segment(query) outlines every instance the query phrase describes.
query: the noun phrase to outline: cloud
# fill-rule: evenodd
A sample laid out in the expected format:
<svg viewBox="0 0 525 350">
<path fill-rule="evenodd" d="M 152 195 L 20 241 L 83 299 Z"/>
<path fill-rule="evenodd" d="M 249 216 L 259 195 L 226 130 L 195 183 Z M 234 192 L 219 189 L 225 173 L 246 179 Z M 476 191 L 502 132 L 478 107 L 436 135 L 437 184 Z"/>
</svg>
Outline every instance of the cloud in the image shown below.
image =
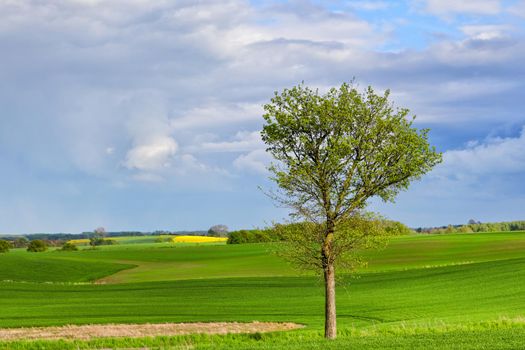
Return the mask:
<svg viewBox="0 0 525 350">
<path fill-rule="evenodd" d="M 208 142 L 204 142 L 200 144 L 193 148 L 195 151 L 208 153 L 223 152 L 244 152 L 252 150 L 264 148 L 264 145 L 261 139 L 260 132 L 258 131 L 246 132 L 248 131 L 238 131 L 232 141 Z"/>
<path fill-rule="evenodd" d="M 462 147 L 448 150 L 443 153 L 443 162 L 437 166 L 432 172 L 425 176 L 421 182 L 414 185 L 415 190 L 409 191 L 416 201 L 436 199 L 442 201 L 447 199 L 453 202 L 459 202 L 467 200 L 497 201 L 507 199 L 512 200 L 521 198 L 525 193 L 525 189 L 521 184 L 521 179 L 525 174 L 525 156 L 522 151 L 525 146 L 525 127 L 518 135 L 511 137 L 489 137 L 481 141 L 475 140 L 469 142 Z M 440 209 L 446 211 L 446 207 Z"/>
<path fill-rule="evenodd" d="M 461 31 L 471 39 L 476 40 L 489 40 L 506 37 L 506 33 L 510 30 L 510 25 L 499 25 L 467 25 L 460 27 Z"/>
<path fill-rule="evenodd" d="M 315 6 L 302 6 L 284 5 L 276 8 L 271 12 L 276 21 L 271 25 L 259 26 L 254 28 L 265 36 L 256 42 L 266 42 L 280 38 L 285 38 L 317 43 L 336 42 L 342 43 L 346 46 L 350 47 L 354 46 L 363 47 L 368 47 L 371 43 L 370 38 L 380 39 L 380 35 L 374 31 L 374 28 L 367 21 L 343 12 L 332 11 L 328 11 L 324 8 Z M 352 32 L 352 36 L 347 34 Z"/>
<path fill-rule="evenodd" d="M 195 175 L 199 173 L 204 173 L 212 171 L 217 175 L 223 175 L 227 174 L 221 169 L 216 168 L 212 169 L 198 160 L 197 158 L 190 154 L 184 154 L 179 158 L 179 163 L 175 171 L 181 175 L 187 175 L 191 176 Z"/>
<path fill-rule="evenodd" d="M 239 170 L 244 171 L 252 172 L 262 174 L 267 174 L 268 172 L 267 168 L 271 162 L 271 156 L 263 149 L 258 149 L 245 154 L 241 155 L 234 160 L 233 164 L 235 168 Z"/>
<path fill-rule="evenodd" d="M 470 142 L 466 148 L 446 151 L 444 154 L 444 161 L 442 165 L 436 169 L 436 175 L 455 178 L 459 177 L 474 176 L 498 176 L 504 174 L 525 174 L 525 139 L 525 126 L 518 137 L 503 137 L 489 138 L 482 143 L 474 142 Z"/>
<path fill-rule="evenodd" d="M 520 63 L 525 57 L 525 42 L 521 36 L 511 36 L 497 37 L 493 35 L 489 38 L 443 39 L 420 51 L 407 50 L 387 55 L 379 53 L 369 56 L 369 65 L 361 65 L 360 77 L 379 89 L 390 88 L 393 93 L 392 97 L 398 105 L 408 107 L 419 117 L 417 122 L 428 125 L 458 125 L 463 124 L 470 129 L 478 127 L 488 129 L 499 123 L 523 123 L 524 117 L 521 112 L 519 95 L 525 84 L 517 77 L 525 73 L 525 69 Z"/>
<path fill-rule="evenodd" d="M 359 10 L 372 11 L 381 10 L 385 10 L 391 7 L 392 5 L 391 3 L 384 1 L 354 1 L 350 3 L 349 2 L 348 6 L 355 9 Z"/>
<path fill-rule="evenodd" d="M 238 124 L 255 120 L 258 120 L 262 114 L 262 106 L 255 104 L 247 104 L 241 103 L 239 104 L 213 104 L 195 107 L 188 111 L 182 115 L 172 119 L 171 126 L 174 130 L 183 130 L 203 128 L 207 129 L 226 124 Z"/>
<path fill-rule="evenodd" d="M 163 168 L 167 168 L 171 166 L 171 161 L 177 150 L 178 146 L 174 139 L 169 137 L 160 137 L 149 142 L 149 143 L 137 145 L 128 152 L 124 164 L 127 168 L 148 171 L 155 171 Z"/>
<path fill-rule="evenodd" d="M 462 14 L 470 14 L 493 15 L 500 13 L 502 11 L 501 0 L 464 0 L 460 1 L 450 0 L 423 0 L 422 2 L 427 12 L 437 15 Z"/>
<path fill-rule="evenodd" d="M 233 161 L 233 166 L 237 171 L 263 174 L 267 174 L 267 168 L 271 161 L 271 157 L 266 151 L 266 147 L 261 138 L 260 131 L 238 131 L 231 140 L 225 141 L 207 141 L 200 138 L 201 142 L 189 148 L 193 152 L 205 154 L 215 154 L 219 153 L 228 154 L 243 154 L 236 155 Z"/>
<path fill-rule="evenodd" d="M 522 219 L 525 202 L 525 188 L 522 183 L 525 173 L 525 127 L 517 135 L 510 137 L 489 137 L 483 140 L 474 140 L 461 147 L 444 152 L 443 162 L 421 180 L 412 184 L 408 191 L 400 194 L 395 204 L 387 204 L 373 201 L 372 208 L 388 216 L 408 223 L 414 227 L 421 227 L 466 223 L 471 217 L 484 222 L 507 221 Z"/>
<path fill-rule="evenodd" d="M 524 17 L 525 19 L 525 1 L 522 0 L 517 2 L 516 3 L 508 8 L 508 12 L 513 15 L 520 17 Z"/>
</svg>

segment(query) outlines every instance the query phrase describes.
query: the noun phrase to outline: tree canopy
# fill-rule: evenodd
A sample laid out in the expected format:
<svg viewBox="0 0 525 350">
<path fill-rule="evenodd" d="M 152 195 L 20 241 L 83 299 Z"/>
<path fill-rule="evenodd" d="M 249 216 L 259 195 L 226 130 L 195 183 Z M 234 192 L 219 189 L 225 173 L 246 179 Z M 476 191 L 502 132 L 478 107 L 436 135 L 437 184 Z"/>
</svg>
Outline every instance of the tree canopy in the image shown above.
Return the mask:
<svg viewBox="0 0 525 350">
<path fill-rule="evenodd" d="M 410 182 L 419 178 L 441 160 L 441 156 L 428 142 L 428 129 L 413 128 L 414 117 L 409 117 L 409 110 L 404 108 L 395 109 L 389 98 L 389 90 L 378 96 L 370 86 L 363 94 L 345 82 L 339 89 L 333 88 L 324 95 L 303 85 L 284 90 L 282 94 L 276 93 L 269 104 L 264 105 L 266 123 L 262 132 L 262 138 L 276 162 L 270 168 L 278 185 L 284 192 L 283 202 L 291 204 L 292 208 L 301 210 L 298 214 L 315 221 L 323 221 L 328 218 L 338 221 L 360 209 L 364 208 L 368 199 L 376 195 L 386 201 L 392 201 L 400 190 L 407 189 Z"/>
<path fill-rule="evenodd" d="M 228 234 L 229 230 L 227 226 L 222 224 L 218 224 L 220 225 L 215 225 L 209 228 L 208 233 L 209 236 L 226 237 Z"/>
</svg>

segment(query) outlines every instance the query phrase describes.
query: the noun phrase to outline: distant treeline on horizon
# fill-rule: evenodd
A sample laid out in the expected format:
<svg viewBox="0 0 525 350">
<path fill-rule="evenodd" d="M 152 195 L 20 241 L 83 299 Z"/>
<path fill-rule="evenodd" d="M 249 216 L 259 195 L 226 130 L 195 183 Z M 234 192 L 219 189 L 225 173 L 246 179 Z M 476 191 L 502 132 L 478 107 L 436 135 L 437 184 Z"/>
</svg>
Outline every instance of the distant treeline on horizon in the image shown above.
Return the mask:
<svg viewBox="0 0 525 350">
<path fill-rule="evenodd" d="M 455 232 L 463 233 L 486 232 L 498 232 L 521 231 L 525 231 L 525 221 L 514 221 L 502 222 L 482 223 L 472 219 L 466 224 L 454 225 L 443 226 L 439 227 L 421 228 L 412 229 L 416 232 L 421 233 L 457 233 Z"/>
<path fill-rule="evenodd" d="M 79 234 L 63 233 L 44 233 L 22 234 L 18 235 L 10 234 L 0 235 L 0 239 L 15 240 L 19 238 L 24 237 L 30 240 L 46 240 L 57 241 L 77 239 L 85 239 L 93 237 L 94 232 L 84 232 Z M 155 231 L 151 232 L 129 231 L 106 232 L 105 237 L 139 236 L 156 235 L 206 235 L 207 231 L 204 230 L 200 231 Z"/>
<path fill-rule="evenodd" d="M 498 232 L 521 231 L 525 231 L 525 221 L 494 222 L 490 223 L 484 223 L 470 219 L 467 224 L 452 225 L 436 227 L 412 228 L 412 230 L 418 233 L 430 233 L 428 234 L 451 233 Z M 79 234 L 63 233 L 44 233 L 22 234 L 0 234 L 0 239 L 13 241 L 22 237 L 32 240 L 65 241 L 75 239 L 85 239 L 93 237 L 94 232 L 84 232 Z M 208 231 L 204 230 L 188 231 L 165 231 L 159 230 L 151 232 L 131 231 L 126 231 L 106 232 L 104 236 L 109 237 L 136 236 L 159 235 L 208 235 Z M 239 232 L 262 232 L 266 230 L 241 230 L 233 231 L 234 235 Z"/>
</svg>

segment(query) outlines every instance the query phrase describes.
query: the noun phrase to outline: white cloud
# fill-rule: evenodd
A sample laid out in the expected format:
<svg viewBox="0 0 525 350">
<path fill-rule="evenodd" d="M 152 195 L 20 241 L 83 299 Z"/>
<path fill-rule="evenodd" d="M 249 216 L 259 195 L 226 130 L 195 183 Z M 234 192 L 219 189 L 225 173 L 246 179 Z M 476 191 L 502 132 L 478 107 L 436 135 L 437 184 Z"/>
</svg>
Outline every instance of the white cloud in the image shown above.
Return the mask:
<svg viewBox="0 0 525 350">
<path fill-rule="evenodd" d="M 135 95 L 130 97 L 127 103 L 127 107 L 129 115 L 126 121 L 125 128 L 126 135 L 131 144 L 128 148 L 122 163 L 125 168 L 134 171 L 135 178 L 148 180 L 162 175 L 172 164 L 179 147 L 172 134 L 169 118 L 167 117 L 165 103 L 162 95 L 146 93 Z"/>
<path fill-rule="evenodd" d="M 331 13 L 324 10 L 313 9 L 309 14 L 300 14 L 296 12 L 278 12 L 273 14 L 277 23 L 270 26 L 260 26 L 253 28 L 258 32 L 263 34 L 263 38 L 257 42 L 269 41 L 282 38 L 299 41 L 302 40 L 320 43 L 341 43 L 349 47 L 369 47 L 372 43 L 370 39 L 380 39 L 372 26 L 366 21 L 359 18 L 340 13 Z M 374 46 L 380 43 L 374 41 Z"/>
<path fill-rule="evenodd" d="M 460 28 L 463 33 L 467 35 L 470 39 L 481 40 L 490 40 L 505 37 L 507 32 L 510 30 L 510 26 L 506 25 L 465 25 Z"/>
<path fill-rule="evenodd" d="M 265 147 L 261 139 L 259 131 L 248 132 L 246 131 L 240 131 L 235 134 L 234 140 L 230 141 L 208 142 L 204 142 L 199 145 L 195 146 L 195 150 L 199 152 L 244 152 L 256 149 L 259 149 Z"/>
<path fill-rule="evenodd" d="M 409 223 L 414 227 L 466 223 L 468 219 L 475 218 L 484 222 L 517 220 L 523 218 L 523 209 L 525 205 L 523 181 L 525 174 L 525 127 L 516 137 L 490 138 L 481 141 L 475 140 L 467 143 L 465 147 L 444 152 L 444 161 L 420 181 L 414 183 L 408 191 L 400 194 L 395 204 L 383 204 L 376 200 L 373 204 L 374 210 L 379 210 L 385 215 Z"/>
<path fill-rule="evenodd" d="M 475 142 L 471 142 L 463 149 L 445 151 L 443 164 L 438 167 L 435 172 L 435 175 L 456 178 L 461 176 L 465 177 L 486 175 L 493 176 L 504 174 L 525 173 L 525 128 L 523 128 L 519 136 L 512 138 L 489 138 L 484 143 Z"/>
<path fill-rule="evenodd" d="M 502 9 L 500 0 L 463 0 L 459 1 L 455 0 L 423 0 L 426 10 L 431 13 L 437 15 L 460 14 L 473 14 L 494 15 L 500 13 Z"/>
<path fill-rule="evenodd" d="M 414 182 L 408 191 L 400 194 L 395 206 L 409 206 L 398 213 L 403 217 L 412 216 L 411 221 L 423 226 L 465 222 L 471 217 L 478 217 L 483 221 L 502 220 L 493 218 L 499 217 L 508 220 L 517 220 L 523 208 L 525 189 L 522 185 L 525 172 L 525 126 L 518 135 L 514 137 L 494 137 L 483 140 L 473 140 L 467 143 L 464 147 L 450 150 L 443 153 L 443 162 L 435 167 L 431 172 L 423 177 L 421 181 Z M 391 212 L 396 211 L 392 205 L 380 205 L 377 200 L 376 205 Z M 466 213 L 471 213 L 462 219 L 456 219 Z M 522 203 L 518 209 L 512 203 Z M 440 222 L 433 215 L 441 216 Z"/>
<path fill-rule="evenodd" d="M 175 172 L 180 175 L 194 175 L 200 173 L 205 173 L 212 170 L 222 175 L 222 172 L 217 169 L 212 169 L 198 160 L 197 158 L 190 154 L 184 154 L 180 156 L 180 157 L 175 168 Z"/>
<path fill-rule="evenodd" d="M 152 140 L 148 143 L 135 146 L 128 152 L 124 164 L 127 168 L 132 169 L 148 171 L 154 171 L 170 167 L 171 165 L 171 161 L 177 150 L 177 144 L 173 138 L 164 136 Z"/>
<path fill-rule="evenodd" d="M 521 0 L 516 3 L 508 8 L 508 12 L 516 16 L 522 17 L 525 18 L 525 1 Z"/>
<path fill-rule="evenodd" d="M 254 172 L 256 173 L 265 174 L 268 172 L 267 168 L 270 164 L 272 159 L 270 155 L 263 149 L 258 149 L 242 155 L 235 159 L 233 163 L 235 168 L 242 171 Z"/>
<path fill-rule="evenodd" d="M 260 131 L 238 131 L 232 139 L 228 141 L 207 141 L 201 138 L 197 138 L 202 142 L 196 144 L 188 149 L 194 152 L 205 154 L 210 154 L 221 153 L 225 154 L 236 153 L 244 153 L 237 156 L 233 161 L 233 166 L 236 170 L 258 173 L 267 173 L 267 168 L 271 161 L 271 156 L 265 151 L 266 147 L 261 138 Z M 209 137 L 215 139 L 214 135 Z"/>
<path fill-rule="evenodd" d="M 184 130 L 202 128 L 207 128 L 207 129 L 222 125 L 247 122 L 260 119 L 262 114 L 262 107 L 258 104 L 249 104 L 241 103 L 232 105 L 224 104 L 212 104 L 205 106 L 198 106 L 193 108 L 179 117 L 172 119 L 171 126 L 174 130 Z"/>
<path fill-rule="evenodd" d="M 372 11 L 379 10 L 385 10 L 391 7 L 392 5 L 391 3 L 384 1 L 352 1 L 347 5 L 351 8 L 362 10 Z"/>
</svg>

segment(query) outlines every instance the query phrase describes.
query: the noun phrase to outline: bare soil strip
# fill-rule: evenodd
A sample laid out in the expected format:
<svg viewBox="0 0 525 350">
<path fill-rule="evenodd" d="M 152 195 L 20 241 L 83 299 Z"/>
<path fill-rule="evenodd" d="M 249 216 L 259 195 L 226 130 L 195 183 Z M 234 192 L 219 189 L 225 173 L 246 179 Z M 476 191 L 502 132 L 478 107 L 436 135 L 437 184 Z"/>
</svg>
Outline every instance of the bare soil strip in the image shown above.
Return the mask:
<svg viewBox="0 0 525 350">
<path fill-rule="evenodd" d="M 43 327 L 0 329 L 0 339 L 4 341 L 17 340 L 30 340 L 61 339 L 84 340 L 103 337 L 131 337 L 136 338 L 143 337 L 166 336 L 193 334 L 201 333 L 208 334 L 248 333 L 282 331 L 297 329 L 303 327 L 302 325 L 293 323 L 257 322 L 246 323 L 226 322 L 219 322 L 217 323 L 174 323 L 152 324 L 117 324 L 95 325 L 71 325 L 55 327 Z"/>
</svg>

